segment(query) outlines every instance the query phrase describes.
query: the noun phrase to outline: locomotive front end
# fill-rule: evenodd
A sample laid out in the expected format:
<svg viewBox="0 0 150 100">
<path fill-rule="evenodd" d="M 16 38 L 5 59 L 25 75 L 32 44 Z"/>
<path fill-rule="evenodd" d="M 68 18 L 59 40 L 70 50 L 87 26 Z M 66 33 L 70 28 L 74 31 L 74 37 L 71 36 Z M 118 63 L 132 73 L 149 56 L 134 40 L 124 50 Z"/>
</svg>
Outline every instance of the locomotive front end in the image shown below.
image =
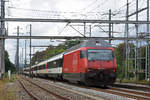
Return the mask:
<svg viewBox="0 0 150 100">
<path fill-rule="evenodd" d="M 88 70 L 85 75 L 85 77 L 86 83 L 90 84 L 99 85 L 112 85 L 115 81 L 117 76 L 116 71 L 115 73 L 113 69 L 88 69 Z"/>
<path fill-rule="evenodd" d="M 98 85 L 110 85 L 114 83 L 116 79 L 117 76 L 116 71 L 116 62 L 113 51 L 113 48 L 108 48 L 103 49 L 88 49 L 87 52 L 88 67 L 86 69 L 85 79 L 88 84 L 93 83 L 91 84 Z"/>
</svg>

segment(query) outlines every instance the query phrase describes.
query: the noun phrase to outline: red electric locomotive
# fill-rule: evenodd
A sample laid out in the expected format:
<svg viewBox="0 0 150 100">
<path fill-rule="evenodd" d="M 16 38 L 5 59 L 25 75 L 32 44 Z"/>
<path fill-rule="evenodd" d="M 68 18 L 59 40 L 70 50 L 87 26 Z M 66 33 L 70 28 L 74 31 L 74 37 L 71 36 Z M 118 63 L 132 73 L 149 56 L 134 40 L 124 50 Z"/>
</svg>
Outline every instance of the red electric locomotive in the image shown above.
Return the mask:
<svg viewBox="0 0 150 100">
<path fill-rule="evenodd" d="M 74 82 L 79 82 L 84 83 L 88 85 L 110 85 L 114 83 L 117 75 L 116 71 L 117 67 L 116 60 L 114 56 L 114 48 L 112 48 L 110 44 L 104 41 L 98 40 L 90 40 L 73 47 L 66 52 L 64 54 L 63 59 L 62 78 L 69 81 Z"/>
<path fill-rule="evenodd" d="M 117 69 L 116 60 L 114 56 L 114 50 L 109 43 L 106 42 L 101 40 L 89 40 L 73 47 L 65 52 L 50 58 L 35 65 L 31 66 L 33 76 L 52 77 L 54 78 L 66 80 L 71 82 L 82 83 L 89 85 L 110 85 L 114 83 L 117 75 L 116 70 Z M 25 74 L 29 74 L 29 68 L 24 68 L 24 72 Z"/>
</svg>

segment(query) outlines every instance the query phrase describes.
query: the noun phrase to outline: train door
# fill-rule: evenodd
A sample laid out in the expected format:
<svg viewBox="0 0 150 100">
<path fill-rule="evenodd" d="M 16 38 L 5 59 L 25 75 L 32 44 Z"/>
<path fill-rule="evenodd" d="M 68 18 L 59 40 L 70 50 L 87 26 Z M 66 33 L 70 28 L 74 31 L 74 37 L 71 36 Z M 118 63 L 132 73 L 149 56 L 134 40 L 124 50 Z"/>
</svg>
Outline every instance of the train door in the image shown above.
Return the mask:
<svg viewBox="0 0 150 100">
<path fill-rule="evenodd" d="M 71 54 L 72 63 L 71 61 L 71 66 L 70 70 L 71 70 L 73 82 L 74 80 L 76 82 L 80 80 L 80 74 L 79 61 L 79 51 L 76 51 Z"/>
<path fill-rule="evenodd" d="M 81 50 L 80 53 L 80 64 L 79 62 L 80 66 L 80 82 L 84 82 L 86 70 L 87 66 L 88 68 L 87 55 L 87 50 Z"/>
</svg>

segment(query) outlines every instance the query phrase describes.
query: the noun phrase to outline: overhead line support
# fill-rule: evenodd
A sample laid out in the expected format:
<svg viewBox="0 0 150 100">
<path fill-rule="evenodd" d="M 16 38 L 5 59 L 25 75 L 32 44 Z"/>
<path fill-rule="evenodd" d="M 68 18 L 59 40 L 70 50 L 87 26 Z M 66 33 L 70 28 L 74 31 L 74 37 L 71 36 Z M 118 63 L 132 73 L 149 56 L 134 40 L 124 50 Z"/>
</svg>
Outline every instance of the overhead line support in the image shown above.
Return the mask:
<svg viewBox="0 0 150 100">
<path fill-rule="evenodd" d="M 134 37 L 127 37 L 129 38 L 125 37 L 110 37 L 112 38 L 106 37 L 88 37 L 74 36 L 3 36 L 1 37 L 0 35 L 0 39 L 19 39 L 17 38 L 22 39 L 69 39 L 67 40 L 72 39 L 96 39 L 109 40 L 109 39 L 114 40 L 146 40 L 144 41 L 149 40 L 149 38 L 139 37 L 138 38 Z"/>
<path fill-rule="evenodd" d="M 16 22 L 49 22 L 64 23 L 104 23 L 119 24 L 150 24 L 150 21 L 141 21 L 127 20 L 110 20 L 112 21 L 106 20 L 100 20 L 86 19 L 88 20 L 82 19 L 44 19 L 30 18 L 2 18 L 4 19 L 0 19 L 0 21 Z"/>
<path fill-rule="evenodd" d="M 5 62 L 4 57 L 5 59 L 5 53 L 4 55 L 5 51 L 5 39 L 2 39 L 1 37 L 0 42 L 0 79 L 4 78 L 5 72 Z M 6 35 L 5 34 L 5 22 L 1 19 L 5 19 L 5 1 L 4 0 L 0 0 L 0 5 L 1 3 L 0 7 L 1 5 L 0 14 L 1 12 L 0 17 L 0 36 Z"/>
</svg>

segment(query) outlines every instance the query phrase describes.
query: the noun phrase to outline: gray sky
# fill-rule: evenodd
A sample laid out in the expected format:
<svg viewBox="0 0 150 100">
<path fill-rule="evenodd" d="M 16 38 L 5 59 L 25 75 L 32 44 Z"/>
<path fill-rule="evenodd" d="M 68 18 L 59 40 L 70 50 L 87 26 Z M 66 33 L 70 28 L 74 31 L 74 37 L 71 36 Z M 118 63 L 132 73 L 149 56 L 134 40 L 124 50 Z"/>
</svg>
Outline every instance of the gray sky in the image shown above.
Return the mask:
<svg viewBox="0 0 150 100">
<path fill-rule="evenodd" d="M 6 17 L 31 18 L 56 18 L 83 19 L 108 19 L 108 13 L 109 9 L 111 9 L 113 13 L 118 13 L 117 15 L 112 17 L 112 19 L 125 19 L 126 5 L 125 7 L 126 1 L 127 0 L 9 0 L 9 1 L 6 5 Z M 19 26 L 23 29 L 19 30 L 26 35 L 28 35 L 26 32 L 30 31 L 29 30 L 28 24 L 32 24 L 32 31 L 33 35 L 40 35 L 61 36 L 82 36 L 70 27 L 63 28 L 66 26 L 66 23 L 28 23 L 10 22 L 8 23 L 9 31 L 9 35 L 14 35 L 15 32 L 16 34 L 16 27 Z M 11 61 L 14 62 L 15 53 L 16 47 L 16 40 L 6 40 L 6 50 L 8 50 L 10 57 Z M 102 32 L 100 31 L 103 31 L 96 27 L 93 27 L 92 32 L 92 36 L 107 36 L 108 34 Z M 37 41 L 33 41 L 33 45 L 37 45 L 42 44 L 40 45 L 56 44 L 48 40 L 41 40 Z M 135 1 L 137 0 L 129 0 L 130 4 L 130 13 L 135 12 Z M 114 28 L 115 31 L 124 32 L 124 25 L 115 25 Z M 139 0 L 139 9 L 145 7 L 146 7 L 146 0 Z M 145 15 L 146 11 L 142 13 L 140 13 L 139 18 L 141 20 L 145 20 L 146 16 L 142 16 Z M 24 46 L 24 40 L 23 40 L 19 42 L 21 46 L 20 49 Z M 74 27 L 82 32 L 83 32 L 83 27 Z M 123 36 L 123 34 L 115 34 L 115 36 Z M 130 18 L 135 20 L 135 16 L 134 16 Z M 107 30 L 109 29 L 107 28 L 103 28 Z M 88 31 L 88 26 L 87 28 L 87 33 Z M 134 30 L 131 31 L 134 33 Z M 144 30 L 146 29 L 142 29 L 140 30 Z M 133 35 L 135 34 L 130 34 Z"/>
</svg>

